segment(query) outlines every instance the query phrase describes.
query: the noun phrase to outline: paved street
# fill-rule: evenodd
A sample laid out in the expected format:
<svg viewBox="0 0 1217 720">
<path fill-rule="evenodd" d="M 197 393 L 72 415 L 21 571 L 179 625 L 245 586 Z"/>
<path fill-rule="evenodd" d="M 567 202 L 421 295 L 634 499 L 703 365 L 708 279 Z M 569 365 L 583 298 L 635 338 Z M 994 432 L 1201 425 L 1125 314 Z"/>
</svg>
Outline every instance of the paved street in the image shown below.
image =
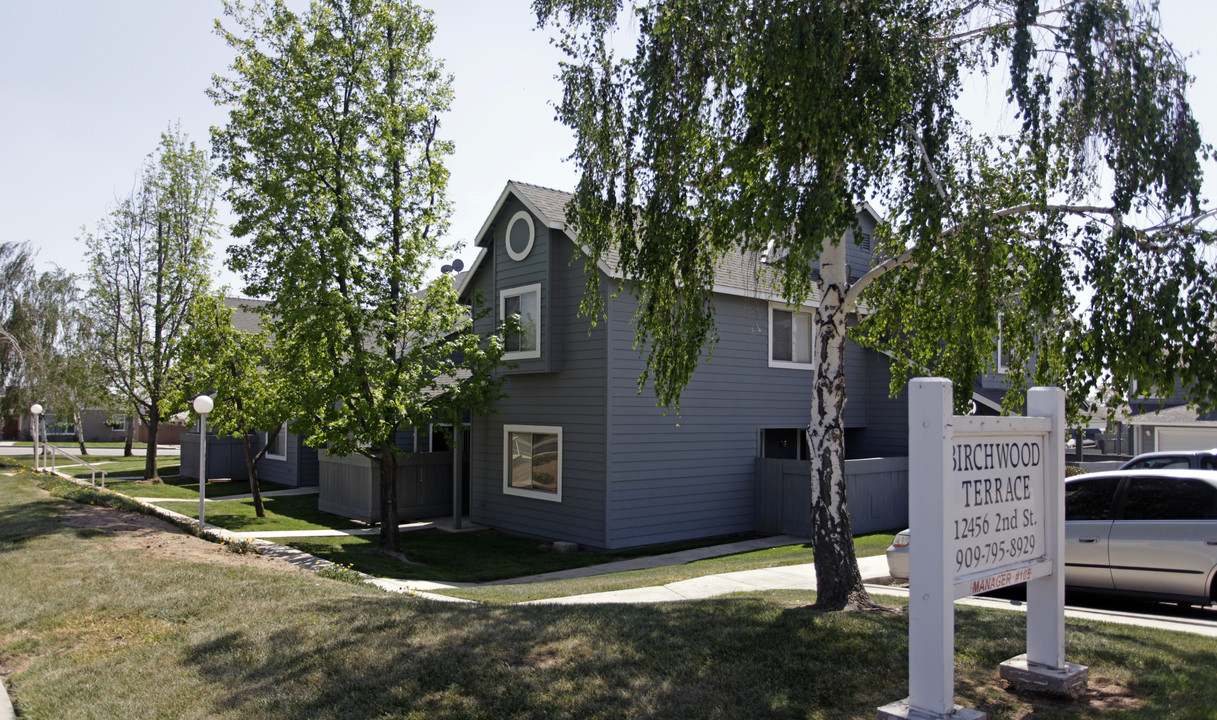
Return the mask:
<svg viewBox="0 0 1217 720">
<path fill-rule="evenodd" d="M 30 455 L 34 452 L 30 445 L 17 445 L 12 441 L 0 441 L 0 456 L 11 456 Z M 85 458 L 100 457 L 123 457 L 123 448 L 103 447 L 96 447 L 85 444 L 89 455 Z M 158 455 L 180 455 L 180 445 L 158 445 Z M 67 452 L 79 456 L 79 446 L 59 443 L 56 445 Z M 146 450 L 142 447 L 133 447 L 133 455 L 141 457 L 146 456 Z"/>
</svg>

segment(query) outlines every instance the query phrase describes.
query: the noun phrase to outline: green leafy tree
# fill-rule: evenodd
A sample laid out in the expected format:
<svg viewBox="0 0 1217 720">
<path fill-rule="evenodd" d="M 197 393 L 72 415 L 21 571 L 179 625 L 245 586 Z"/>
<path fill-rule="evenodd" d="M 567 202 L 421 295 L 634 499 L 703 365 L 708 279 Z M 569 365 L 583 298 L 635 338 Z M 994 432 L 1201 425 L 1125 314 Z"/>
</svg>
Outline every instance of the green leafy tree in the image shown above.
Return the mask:
<svg viewBox="0 0 1217 720">
<path fill-rule="evenodd" d="M 232 231 L 247 242 L 230 250 L 229 265 L 245 277 L 247 294 L 266 298 L 277 352 L 281 352 L 289 386 L 303 412 L 292 423 L 310 445 L 341 455 L 360 453 L 380 468 L 381 549 L 399 553 L 395 478 L 399 452 L 394 441 L 398 430 L 448 418 L 461 406 L 477 412 L 498 395 L 491 371 L 502 355 L 499 343 L 478 340 L 448 276 L 427 283 L 426 270 L 448 251 L 439 240 L 446 229 L 450 210 L 445 195 L 448 174 L 443 163 L 452 146 L 438 136 L 439 116 L 450 107 L 450 80 L 428 50 L 435 30 L 429 12 L 403 0 L 317 0 L 299 16 L 280 2 L 225 3 L 232 26 L 216 28 L 237 53 L 230 78 L 216 78 L 213 99 L 231 109 L 227 126 L 212 131 L 220 173 L 231 183 L 227 194 L 238 220 Z"/>
<path fill-rule="evenodd" d="M 83 416 L 87 409 L 109 410 L 109 395 L 82 293 L 74 276 L 58 267 L 40 274 L 30 294 L 31 305 L 36 309 L 26 335 L 26 353 L 30 374 L 29 381 L 31 396 L 41 400 L 48 413 L 64 419 L 71 417 L 77 444 L 82 455 L 88 455 L 83 433 Z"/>
<path fill-rule="evenodd" d="M 7 417 L 26 412 L 30 397 L 24 383 L 27 366 L 25 348 L 27 331 L 33 323 L 36 313 L 32 300 L 38 276 L 34 266 L 33 253 L 28 243 L 4 242 L 0 244 L 0 383 L 4 390 L 2 412 Z"/>
<path fill-rule="evenodd" d="M 87 455 L 82 433 L 82 416 L 85 408 L 106 406 L 105 381 L 99 376 L 96 355 L 89 343 L 88 322 L 76 278 L 59 267 L 40 273 L 35 270 L 33 253 L 27 243 L 2 243 L 0 249 L 0 378 L 5 388 L 2 411 L 5 415 L 22 414 L 32 402 L 41 402 L 49 413 L 72 418 L 81 452 Z"/>
<path fill-rule="evenodd" d="M 817 299 L 815 373 L 809 423 L 812 529 L 820 608 L 871 607 L 854 558 L 846 498 L 843 412 L 846 396 L 843 356 L 847 316 L 865 309 L 859 339 L 894 351 L 897 384 L 911 372 L 949 375 L 964 402 L 977 375 L 991 369 L 999 326 L 1014 369 L 1011 382 L 1063 383 L 1076 400 L 1109 378 L 1108 394 L 1124 395 L 1135 378 L 1144 387 L 1170 385 L 1179 374 L 1195 400 L 1214 399 L 1214 283 L 1208 234 L 1199 230 L 1200 161 L 1208 154 L 1185 98 L 1190 79 L 1181 59 L 1158 32 L 1156 6 L 1112 0 L 1068 0 L 1042 12 L 1036 0 L 852 0 L 828 2 L 661 0 L 633 6 L 639 37 L 634 55 L 618 58 L 611 43 L 622 10 L 620 0 L 535 0 L 539 23 L 556 26 L 568 60 L 560 69 L 566 91 L 557 116 L 575 132 L 580 180 L 568 214 L 589 254 L 589 278 L 597 261 L 616 251 L 639 296 L 638 336 L 660 404 L 675 404 L 698 363 L 699 351 L 716 340 L 711 302 L 715 263 L 726 254 L 776 247 L 784 296 L 794 302 Z M 882 198 L 891 216 L 882 233 L 886 259 L 859 280 L 848 277 L 843 236 L 854 224 L 859 202 Z M 1006 131 L 971 126 L 963 111 L 964 79 L 978 73 L 1004 88 L 1019 122 Z M 603 311 L 594 289 L 584 303 L 589 314 Z"/>
<path fill-rule="evenodd" d="M 194 398 L 203 393 L 213 395 L 214 406 L 207 423 L 218 435 L 241 438 L 257 517 L 265 517 L 256 464 L 262 459 L 294 412 L 280 366 L 268 332 L 264 330 L 254 332 L 237 330 L 232 321 L 236 311 L 221 297 L 201 295 L 192 303 L 187 321 L 189 328 L 182 341 L 182 358 L 175 370 L 176 381 L 171 403 L 176 407 L 189 407 Z M 259 450 L 250 443 L 251 436 L 262 429 L 267 432 L 266 442 Z"/>
<path fill-rule="evenodd" d="M 101 363 L 109 383 L 148 428 L 145 479 L 158 479 L 156 459 L 159 424 L 167 420 L 174 410 L 168 403 L 170 372 L 179 359 L 186 314 L 193 299 L 207 290 L 210 242 L 214 234 L 218 186 L 205 153 L 175 128 L 162 134 L 158 150 L 148 158 L 135 188 L 86 238 L 90 268 L 89 312 L 97 338 Z"/>
</svg>

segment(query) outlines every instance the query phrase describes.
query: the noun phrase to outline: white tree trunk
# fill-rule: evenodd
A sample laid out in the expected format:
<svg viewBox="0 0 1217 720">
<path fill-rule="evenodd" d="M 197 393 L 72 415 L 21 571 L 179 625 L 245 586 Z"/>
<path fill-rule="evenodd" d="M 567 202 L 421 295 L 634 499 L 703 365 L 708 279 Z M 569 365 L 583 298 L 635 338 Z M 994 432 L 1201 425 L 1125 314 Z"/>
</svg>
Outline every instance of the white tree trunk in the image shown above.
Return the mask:
<svg viewBox="0 0 1217 720">
<path fill-rule="evenodd" d="M 844 354 L 847 311 L 845 300 L 849 280 L 846 264 L 846 246 L 843 240 L 824 247 L 821 257 L 822 298 L 816 317 L 816 366 L 808 433 L 811 468 L 811 526 L 817 584 L 817 608 L 828 610 L 874 607 L 863 585 L 854 550 L 846 497 L 844 411 L 846 396 Z"/>
</svg>

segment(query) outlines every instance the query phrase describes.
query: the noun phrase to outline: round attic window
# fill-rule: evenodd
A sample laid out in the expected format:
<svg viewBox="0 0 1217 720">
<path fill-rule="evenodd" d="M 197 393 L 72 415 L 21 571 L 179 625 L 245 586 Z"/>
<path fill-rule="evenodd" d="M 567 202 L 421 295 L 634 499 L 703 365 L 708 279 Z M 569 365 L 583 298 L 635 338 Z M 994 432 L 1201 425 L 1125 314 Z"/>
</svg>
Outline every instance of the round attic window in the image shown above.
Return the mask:
<svg viewBox="0 0 1217 720">
<path fill-rule="evenodd" d="M 514 215 L 508 225 L 506 236 L 506 250 L 511 259 L 519 261 L 527 257 L 533 247 L 535 236 L 534 225 L 530 214 L 526 211 L 520 211 Z"/>
</svg>

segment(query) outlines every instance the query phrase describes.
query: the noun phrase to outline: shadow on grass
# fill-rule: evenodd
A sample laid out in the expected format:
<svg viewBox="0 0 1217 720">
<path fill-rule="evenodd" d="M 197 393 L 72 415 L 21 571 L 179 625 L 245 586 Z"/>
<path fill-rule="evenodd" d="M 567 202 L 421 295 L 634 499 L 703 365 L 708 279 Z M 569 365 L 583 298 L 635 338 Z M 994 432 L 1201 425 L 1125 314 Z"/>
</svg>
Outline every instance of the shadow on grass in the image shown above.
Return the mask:
<svg viewBox="0 0 1217 720">
<path fill-rule="evenodd" d="M 54 501 L 44 500 L 36 500 L 0 506 L 0 553 L 16 549 L 17 544 L 39 537 L 63 533 L 72 529 L 56 521 L 61 510 Z"/>
<path fill-rule="evenodd" d="M 215 711 L 270 719 L 415 717 L 440 718 L 872 718 L 878 706 L 907 696 L 907 615 L 889 612 L 824 614 L 788 606 L 807 595 L 771 595 L 788 605 L 749 598 L 649 606 L 510 607 L 462 606 L 363 596 L 314 606 L 288 626 L 264 631 L 235 631 L 188 648 L 185 659 L 221 694 Z M 1217 698 L 1210 679 L 1211 653 L 1208 639 L 1094 624 L 1070 625 L 1070 660 L 1091 665 L 1093 677 L 1137 667 L 1130 682 L 1134 704 L 1120 718 L 1209 717 Z M 1094 697 L 1068 703 L 1011 695 L 998 678 L 998 663 L 1024 651 L 1025 616 L 1011 613 L 960 611 L 957 636 L 957 685 L 961 704 L 986 711 L 990 718 L 1108 718 L 1111 711 Z"/>
<path fill-rule="evenodd" d="M 752 599 L 658 606 L 488 608 L 405 602 L 398 598 L 362 598 L 315 607 L 316 614 L 347 624 L 321 633 L 309 631 L 306 624 L 275 631 L 265 637 L 233 632 L 191 648 L 186 657 L 206 678 L 229 689 L 218 711 L 269 718 L 360 718 L 383 717 L 474 718 L 532 718 L 638 717 L 659 718 L 857 717 L 890 700 L 890 684 L 874 682 L 874 677 L 897 678 L 904 674 L 898 648 L 908 626 L 898 614 L 879 613 L 824 616 Z"/>
</svg>

